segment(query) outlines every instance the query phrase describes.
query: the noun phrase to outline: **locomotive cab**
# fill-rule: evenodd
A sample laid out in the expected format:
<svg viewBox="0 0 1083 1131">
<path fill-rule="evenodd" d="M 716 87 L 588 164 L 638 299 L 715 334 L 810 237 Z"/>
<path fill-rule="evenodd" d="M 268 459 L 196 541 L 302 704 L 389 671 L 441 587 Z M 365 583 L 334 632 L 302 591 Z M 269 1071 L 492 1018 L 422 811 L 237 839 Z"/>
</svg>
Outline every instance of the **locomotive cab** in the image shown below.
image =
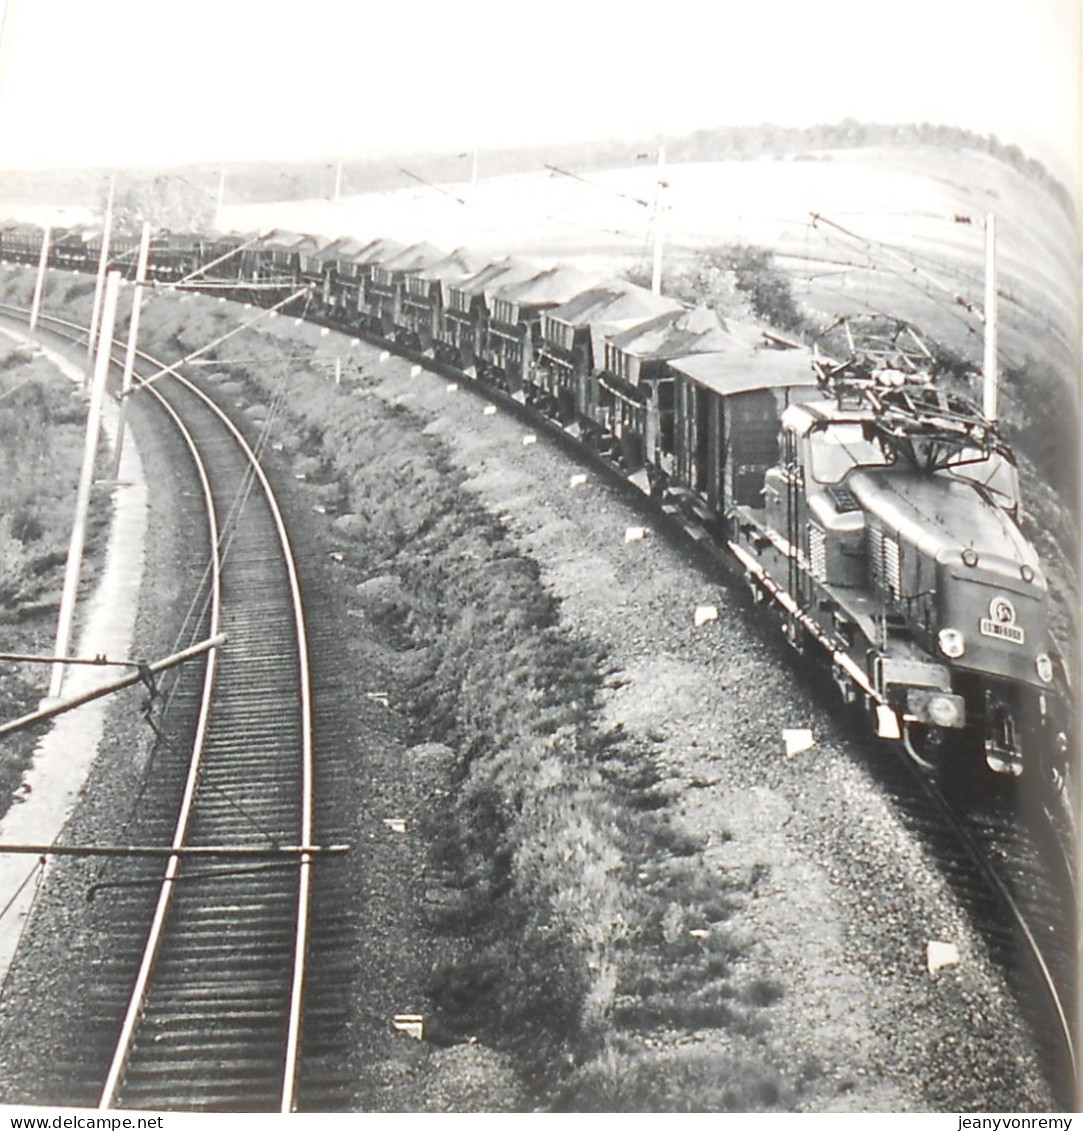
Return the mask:
<svg viewBox="0 0 1083 1131">
<path fill-rule="evenodd" d="M 914 756 L 927 763 L 977 744 L 994 771 L 1017 775 L 1036 744 L 1052 744 L 1048 699 L 1054 677 L 1047 622 L 1048 590 L 1036 555 L 1018 527 L 1018 479 L 1010 454 L 997 445 L 964 439 L 958 443 L 938 425 L 924 430 L 861 405 L 827 399 L 792 405 L 780 417 L 779 462 L 765 472 L 762 520 L 739 524 L 735 550 L 760 589 L 766 589 L 783 609 L 786 636 L 799 647 L 812 635 L 832 656 L 836 677 L 848 700 L 863 698 L 875 711 L 880 736 L 903 738 Z"/>
</svg>

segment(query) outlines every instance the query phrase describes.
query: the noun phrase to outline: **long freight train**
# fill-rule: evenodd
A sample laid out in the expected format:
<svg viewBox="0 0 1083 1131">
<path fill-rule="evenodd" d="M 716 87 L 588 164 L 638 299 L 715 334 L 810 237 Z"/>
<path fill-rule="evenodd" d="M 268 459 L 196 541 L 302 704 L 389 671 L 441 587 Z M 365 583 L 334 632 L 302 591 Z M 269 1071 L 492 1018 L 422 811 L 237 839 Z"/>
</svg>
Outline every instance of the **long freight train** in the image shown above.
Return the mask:
<svg viewBox="0 0 1083 1131">
<path fill-rule="evenodd" d="M 1066 756 L 1069 691 L 1066 666 L 1051 644 L 1048 622 L 1049 592 L 1038 557 L 1020 530 L 1016 464 L 995 426 L 964 398 L 941 391 L 928 372 L 872 363 L 867 355 L 839 365 L 755 328 L 721 324 L 715 316 L 618 280 L 599 281 L 569 267 L 539 267 L 510 257 L 487 263 L 461 248 L 447 255 L 431 245 L 316 237 L 279 231 L 258 237 L 160 233 L 151 244 L 150 279 L 227 287 L 259 301 L 278 301 L 288 288 L 308 287 L 310 318 L 427 355 L 542 411 L 608 456 L 667 509 L 681 509 L 730 550 L 757 598 L 773 609 L 794 647 L 823 652 L 846 701 L 865 706 L 880 737 L 902 742 L 925 765 L 955 764 L 981 755 L 992 770 L 1008 774 L 1057 771 Z M 48 260 L 61 267 L 94 270 L 101 244 L 74 231 L 53 240 Z M 0 259 L 37 263 L 43 236 L 39 229 L 12 224 L 0 230 Z M 110 251 L 114 266 L 131 274 L 134 243 Z"/>
</svg>

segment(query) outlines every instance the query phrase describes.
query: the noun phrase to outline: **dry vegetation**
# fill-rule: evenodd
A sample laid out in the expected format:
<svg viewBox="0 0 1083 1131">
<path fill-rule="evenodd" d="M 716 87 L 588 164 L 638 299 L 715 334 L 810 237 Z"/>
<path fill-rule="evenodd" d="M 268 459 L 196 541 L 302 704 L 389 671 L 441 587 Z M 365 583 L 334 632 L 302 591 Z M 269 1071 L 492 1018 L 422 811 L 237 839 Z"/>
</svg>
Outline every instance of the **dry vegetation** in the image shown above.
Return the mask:
<svg viewBox="0 0 1083 1131">
<path fill-rule="evenodd" d="M 83 447 L 85 411 L 80 394 L 46 361 L 0 336 L 0 650 L 20 654 L 50 654 L 72 520 L 72 507 Z M 14 718 L 32 709 L 45 692 L 49 669 L 43 665 L 0 664 L 0 718 Z M 35 736 L 24 732 L 5 741 L 0 751 L 0 815 L 6 808 L 33 751 Z M 90 529 L 84 581 L 92 577 L 103 545 L 109 505 L 103 491 L 96 500 Z"/>
</svg>

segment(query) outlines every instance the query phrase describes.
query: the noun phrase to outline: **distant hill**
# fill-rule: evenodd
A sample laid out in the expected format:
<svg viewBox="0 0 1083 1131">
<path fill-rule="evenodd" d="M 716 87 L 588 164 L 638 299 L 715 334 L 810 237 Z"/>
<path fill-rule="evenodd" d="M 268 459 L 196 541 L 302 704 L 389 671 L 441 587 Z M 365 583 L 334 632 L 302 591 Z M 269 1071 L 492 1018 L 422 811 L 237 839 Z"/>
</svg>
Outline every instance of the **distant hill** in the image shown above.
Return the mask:
<svg viewBox="0 0 1083 1131">
<path fill-rule="evenodd" d="M 720 126 L 687 134 L 629 140 L 603 140 L 480 150 L 479 170 L 484 177 L 536 171 L 546 165 L 571 166 L 579 172 L 619 168 L 640 160 L 653 160 L 659 145 L 664 145 L 669 163 L 813 157 L 817 151 L 923 145 L 987 153 L 1043 186 L 1075 221 L 1076 203 L 1070 191 L 1040 162 L 1024 154 L 1017 145 L 1002 143 L 997 137 L 955 127 L 925 123 L 881 124 L 846 120 L 808 127 L 752 126 Z M 226 203 L 239 204 L 330 198 L 335 188 L 335 159 L 226 163 Z M 405 152 L 343 156 L 341 192 L 350 195 L 401 188 L 419 179 L 436 183 L 469 181 L 472 153 Z M 50 203 L 94 208 L 99 202 L 108 169 L 0 171 L 0 211 L 3 204 Z M 166 175 L 184 179 L 212 199 L 217 195 L 221 165 L 206 163 L 166 168 L 137 168 L 126 171 L 135 179 Z"/>
</svg>

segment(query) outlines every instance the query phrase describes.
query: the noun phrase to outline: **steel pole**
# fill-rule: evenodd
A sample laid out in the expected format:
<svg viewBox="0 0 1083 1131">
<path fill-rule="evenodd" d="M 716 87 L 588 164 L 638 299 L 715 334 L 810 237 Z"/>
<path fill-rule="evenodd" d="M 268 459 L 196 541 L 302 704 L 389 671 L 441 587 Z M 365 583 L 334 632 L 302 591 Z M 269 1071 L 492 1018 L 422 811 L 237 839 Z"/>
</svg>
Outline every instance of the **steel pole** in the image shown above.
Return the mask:
<svg viewBox="0 0 1083 1131">
<path fill-rule="evenodd" d="M 101 311 L 103 288 L 108 260 L 108 251 L 111 238 L 112 214 L 116 177 L 115 173 L 111 176 L 102 231 L 102 244 L 100 252 L 87 346 L 86 384 L 90 381 L 97 333 Z"/>
<path fill-rule="evenodd" d="M 215 209 L 214 227 L 216 231 L 222 231 L 221 220 L 221 216 L 224 196 L 225 180 L 225 171 L 223 168 L 220 173 Z"/>
<path fill-rule="evenodd" d="M 125 416 L 127 396 L 131 388 L 139 325 L 144 280 L 146 275 L 150 235 L 150 223 L 144 220 L 137 266 L 122 380 L 122 398 L 119 406 L 113 478 L 119 479 L 125 432 Z"/>
<path fill-rule="evenodd" d="M 43 240 L 39 258 L 38 268 L 29 321 L 29 328 L 32 332 L 36 327 L 43 293 L 51 231 L 51 226 L 46 226 L 43 236 Z"/>
<path fill-rule="evenodd" d="M 995 214 L 989 213 L 986 219 L 985 234 L 986 238 L 985 297 L 984 319 L 985 323 L 983 370 L 983 415 L 990 421 L 996 421 L 998 416 L 997 299 L 995 249 L 996 240 L 995 229 Z"/>
<path fill-rule="evenodd" d="M 58 658 L 67 656 L 86 532 L 87 517 L 92 486 L 106 380 L 108 372 L 120 277 L 119 272 L 110 272 L 105 289 L 100 342 L 91 393 L 82 466 L 77 495 L 75 516 L 67 559 L 59 612 L 55 654 Z M 59 662 L 53 666 L 48 698 L 54 700 L 60 697 L 66 665 Z"/>
<path fill-rule="evenodd" d="M 663 207 L 662 200 L 663 190 L 665 186 L 664 177 L 665 147 L 660 145 L 658 152 L 658 164 L 653 223 L 653 244 L 651 289 L 653 294 L 661 295 L 662 261 L 663 246 L 662 223 Z"/>
</svg>

